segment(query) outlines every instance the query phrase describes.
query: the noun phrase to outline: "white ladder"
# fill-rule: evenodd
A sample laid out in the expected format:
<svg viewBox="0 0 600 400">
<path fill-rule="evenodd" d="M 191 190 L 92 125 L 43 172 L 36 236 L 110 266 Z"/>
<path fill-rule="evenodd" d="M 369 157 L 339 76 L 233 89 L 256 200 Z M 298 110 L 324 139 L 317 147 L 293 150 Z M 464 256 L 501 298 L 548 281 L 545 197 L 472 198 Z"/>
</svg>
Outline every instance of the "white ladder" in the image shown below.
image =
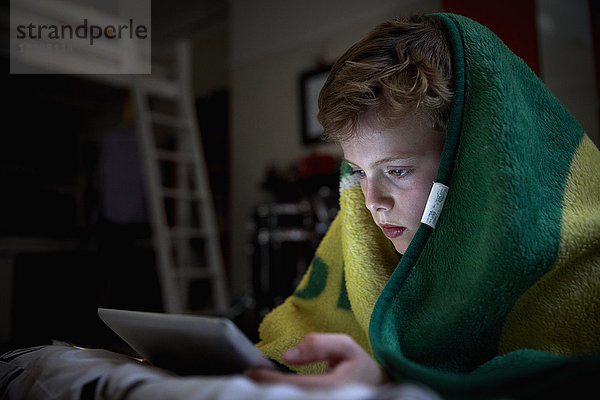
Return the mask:
<svg viewBox="0 0 600 400">
<path fill-rule="evenodd" d="M 136 76 L 133 83 L 133 94 L 137 119 L 137 129 L 142 151 L 152 225 L 153 241 L 164 308 L 166 313 L 197 313 L 225 315 L 228 308 L 228 297 L 220 241 L 195 110 L 192 94 L 190 47 L 188 42 L 182 41 L 176 44 L 176 79 L 157 79 L 152 77 Z M 211 305 L 200 309 L 191 304 L 190 297 L 195 281 L 206 281 L 211 292 Z"/>
</svg>

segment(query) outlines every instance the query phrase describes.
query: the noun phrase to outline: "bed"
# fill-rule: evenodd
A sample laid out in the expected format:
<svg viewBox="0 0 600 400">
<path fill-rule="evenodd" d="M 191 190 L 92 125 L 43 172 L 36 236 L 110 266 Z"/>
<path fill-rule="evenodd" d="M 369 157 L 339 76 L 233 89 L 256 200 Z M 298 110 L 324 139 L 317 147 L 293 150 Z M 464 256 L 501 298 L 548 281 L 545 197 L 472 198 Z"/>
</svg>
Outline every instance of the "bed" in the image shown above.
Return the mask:
<svg viewBox="0 0 600 400">
<path fill-rule="evenodd" d="M 12 350 L 0 356 L 0 398 L 10 400 L 14 399 L 31 400 L 87 399 L 144 400 L 161 399 L 197 400 L 220 399 L 266 399 L 288 400 L 303 399 L 349 400 L 368 399 L 403 399 L 426 400 L 442 399 L 435 392 L 418 384 L 393 384 L 376 387 L 359 384 L 349 384 L 332 389 L 304 389 L 282 384 L 257 384 L 243 375 L 217 376 L 180 376 L 166 370 L 147 364 L 132 356 L 105 349 L 83 348 L 62 342 L 55 342 L 51 344 Z"/>
</svg>

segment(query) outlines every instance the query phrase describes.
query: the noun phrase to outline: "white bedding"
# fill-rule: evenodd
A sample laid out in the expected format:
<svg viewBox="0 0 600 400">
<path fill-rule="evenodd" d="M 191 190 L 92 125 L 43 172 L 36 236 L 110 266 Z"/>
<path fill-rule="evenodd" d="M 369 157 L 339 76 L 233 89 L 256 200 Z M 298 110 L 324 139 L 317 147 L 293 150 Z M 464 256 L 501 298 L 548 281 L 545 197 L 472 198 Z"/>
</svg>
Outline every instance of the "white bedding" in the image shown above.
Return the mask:
<svg viewBox="0 0 600 400">
<path fill-rule="evenodd" d="M 407 384 L 376 387 L 354 384 L 328 390 L 307 390 L 280 384 L 258 384 L 241 375 L 223 376 L 202 376 L 182 377 L 162 369 L 144 364 L 128 356 L 102 349 L 83 349 L 64 344 L 55 344 L 11 351 L 0 356 L 0 399 L 39 400 L 117 399 L 122 400 L 167 400 L 171 399 L 186 400 L 240 399 L 245 400 L 271 399 L 275 400 L 318 399 L 332 400 L 385 399 L 408 399 L 423 400 L 440 399 L 435 393 L 416 385 Z"/>
</svg>

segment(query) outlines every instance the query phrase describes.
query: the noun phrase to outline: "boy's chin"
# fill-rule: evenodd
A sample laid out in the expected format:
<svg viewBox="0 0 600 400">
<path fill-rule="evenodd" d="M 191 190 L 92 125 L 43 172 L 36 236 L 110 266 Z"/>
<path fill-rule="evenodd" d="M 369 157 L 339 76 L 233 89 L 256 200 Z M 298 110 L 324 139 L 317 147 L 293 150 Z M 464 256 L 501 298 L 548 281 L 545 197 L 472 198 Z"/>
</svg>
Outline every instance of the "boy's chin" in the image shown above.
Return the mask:
<svg viewBox="0 0 600 400">
<path fill-rule="evenodd" d="M 403 255 L 406 251 L 410 242 L 408 243 L 403 242 L 405 241 L 399 242 L 392 241 L 392 243 L 396 251 L 401 255 Z"/>
</svg>

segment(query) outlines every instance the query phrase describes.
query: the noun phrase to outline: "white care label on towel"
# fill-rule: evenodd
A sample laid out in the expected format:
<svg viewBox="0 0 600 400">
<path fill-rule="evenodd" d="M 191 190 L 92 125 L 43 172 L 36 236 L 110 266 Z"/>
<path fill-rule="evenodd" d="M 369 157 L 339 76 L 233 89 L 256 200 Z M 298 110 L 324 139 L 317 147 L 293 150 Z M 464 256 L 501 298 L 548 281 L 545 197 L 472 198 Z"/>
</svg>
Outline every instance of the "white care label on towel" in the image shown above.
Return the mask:
<svg viewBox="0 0 600 400">
<path fill-rule="evenodd" d="M 434 182 L 428 198 L 424 212 L 422 218 L 420 222 L 435 228 L 437 222 L 442 210 L 449 188 L 441 183 Z"/>
</svg>

